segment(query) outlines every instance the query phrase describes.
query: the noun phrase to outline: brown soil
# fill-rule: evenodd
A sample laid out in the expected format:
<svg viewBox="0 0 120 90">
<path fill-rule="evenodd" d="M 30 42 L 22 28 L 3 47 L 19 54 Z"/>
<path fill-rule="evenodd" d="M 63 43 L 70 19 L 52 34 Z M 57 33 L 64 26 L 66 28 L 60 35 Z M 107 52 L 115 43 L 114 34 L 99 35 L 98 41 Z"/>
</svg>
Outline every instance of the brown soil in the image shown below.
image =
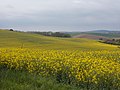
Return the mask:
<svg viewBox="0 0 120 90">
<path fill-rule="evenodd" d="M 81 34 L 79 35 L 73 36 L 73 38 L 84 38 L 91 39 L 98 40 L 102 38 L 104 40 L 108 39 L 107 38 L 103 36 L 92 35 L 86 34 Z"/>
</svg>

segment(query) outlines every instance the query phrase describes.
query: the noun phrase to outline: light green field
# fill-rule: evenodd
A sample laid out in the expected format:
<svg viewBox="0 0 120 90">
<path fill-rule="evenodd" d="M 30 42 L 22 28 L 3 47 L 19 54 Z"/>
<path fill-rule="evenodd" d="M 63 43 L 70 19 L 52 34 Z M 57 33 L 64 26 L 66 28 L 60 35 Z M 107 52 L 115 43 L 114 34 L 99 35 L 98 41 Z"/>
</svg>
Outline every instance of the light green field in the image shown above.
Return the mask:
<svg viewBox="0 0 120 90">
<path fill-rule="evenodd" d="M 43 36 L 35 34 L 26 33 L 20 32 L 15 32 L 3 30 L 0 30 L 0 48 L 10 48 L 15 47 L 20 48 L 18 47 L 31 48 L 35 48 L 50 49 L 65 49 L 69 50 L 68 49 L 72 50 L 73 49 L 82 50 L 80 49 L 85 50 L 104 50 L 102 49 L 111 50 L 116 50 L 117 48 L 117 46 L 110 45 L 97 42 L 97 41 L 85 39 L 73 38 L 63 38 L 51 37 Z"/>
</svg>

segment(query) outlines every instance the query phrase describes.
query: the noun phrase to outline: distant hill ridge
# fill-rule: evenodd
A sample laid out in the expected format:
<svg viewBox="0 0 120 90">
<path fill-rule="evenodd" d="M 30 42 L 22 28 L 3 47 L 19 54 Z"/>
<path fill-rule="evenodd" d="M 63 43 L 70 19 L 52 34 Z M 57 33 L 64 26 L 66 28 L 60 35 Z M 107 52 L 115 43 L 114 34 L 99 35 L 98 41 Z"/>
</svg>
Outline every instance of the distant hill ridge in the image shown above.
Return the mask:
<svg viewBox="0 0 120 90">
<path fill-rule="evenodd" d="M 88 31 L 88 32 L 97 33 L 120 33 L 120 31 L 116 31 L 106 30 L 96 30 L 92 31 Z"/>
<path fill-rule="evenodd" d="M 120 31 L 111 31 L 111 30 L 94 30 L 94 31 L 85 31 L 85 32 L 69 32 L 69 34 L 71 34 L 72 37 L 76 37 L 76 38 L 88 38 L 88 39 L 98 39 L 99 37 L 103 37 L 103 38 L 120 38 Z M 93 37 L 94 37 L 94 38 Z M 95 37 L 96 37 L 96 38 Z"/>
<path fill-rule="evenodd" d="M 97 40 L 102 39 L 107 40 L 109 38 L 102 36 L 95 35 L 85 34 L 81 34 L 79 35 L 73 36 L 73 38 L 84 38 Z"/>
</svg>

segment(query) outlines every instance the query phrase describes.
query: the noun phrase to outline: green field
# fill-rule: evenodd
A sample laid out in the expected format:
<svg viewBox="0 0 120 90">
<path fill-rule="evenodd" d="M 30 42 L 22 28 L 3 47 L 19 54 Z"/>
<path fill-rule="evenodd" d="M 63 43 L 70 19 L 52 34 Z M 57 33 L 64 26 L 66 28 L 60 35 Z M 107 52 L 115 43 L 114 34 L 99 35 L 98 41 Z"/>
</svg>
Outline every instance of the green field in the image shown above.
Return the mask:
<svg viewBox="0 0 120 90">
<path fill-rule="evenodd" d="M 60 49 L 64 50 L 65 49 L 71 49 L 69 50 L 73 49 L 82 50 L 80 49 L 85 50 L 114 50 L 118 49 L 116 47 L 118 46 L 109 45 L 97 42 L 97 41 L 85 39 L 69 38 L 62 38 L 52 37 L 42 36 L 37 34 L 33 34 L 21 32 L 13 32 L 4 30 L 0 30 L 0 47 L 3 48 L 10 48 L 14 47 L 21 48 L 19 47 L 30 48 L 37 48 L 52 49 L 56 49 L 56 50 Z"/>
<path fill-rule="evenodd" d="M 30 34 L 32 33 L 10 31 L 4 30 L 0 30 L 0 90 L 120 90 L 120 50 L 117 45 L 112 45 L 98 42 L 98 41 L 88 39 L 72 38 L 67 38 L 49 37 L 36 34 Z"/>
</svg>

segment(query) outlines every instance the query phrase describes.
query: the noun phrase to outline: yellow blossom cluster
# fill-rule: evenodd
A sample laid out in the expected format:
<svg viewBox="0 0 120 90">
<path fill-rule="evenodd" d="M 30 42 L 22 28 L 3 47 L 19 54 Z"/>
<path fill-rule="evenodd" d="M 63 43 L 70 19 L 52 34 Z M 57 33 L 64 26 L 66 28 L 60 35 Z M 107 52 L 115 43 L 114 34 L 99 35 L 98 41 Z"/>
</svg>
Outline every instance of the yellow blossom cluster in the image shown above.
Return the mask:
<svg viewBox="0 0 120 90">
<path fill-rule="evenodd" d="M 25 48 L 21 49 L 19 48 L 7 49 L 3 48 L 1 49 L 0 50 L 0 65 L 6 67 L 10 69 L 23 70 L 29 71 L 30 73 L 34 73 L 39 74 L 45 76 L 52 76 L 56 78 L 59 82 L 63 82 L 71 84 L 74 84 L 82 86 L 90 86 L 95 85 L 99 87 L 104 87 L 111 86 L 111 88 L 113 87 L 120 88 L 120 51 L 113 51 L 101 50 L 95 51 L 71 50 L 56 50 L 30 49 Z"/>
</svg>

